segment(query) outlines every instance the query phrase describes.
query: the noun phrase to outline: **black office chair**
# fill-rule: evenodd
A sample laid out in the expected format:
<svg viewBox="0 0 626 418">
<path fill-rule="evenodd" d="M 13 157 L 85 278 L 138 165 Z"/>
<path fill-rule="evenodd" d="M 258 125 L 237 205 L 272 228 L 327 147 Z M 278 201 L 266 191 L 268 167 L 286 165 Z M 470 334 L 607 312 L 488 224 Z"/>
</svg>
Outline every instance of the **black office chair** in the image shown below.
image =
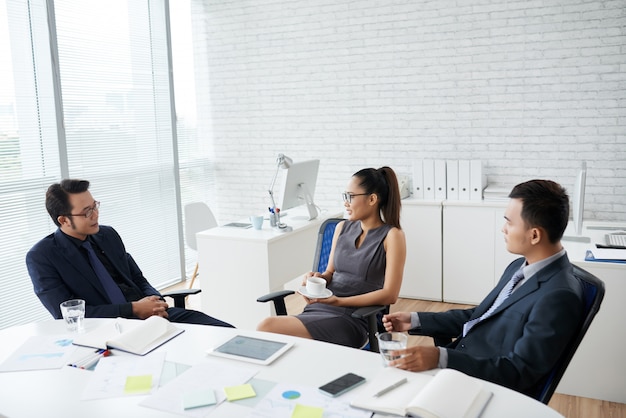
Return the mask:
<svg viewBox="0 0 626 418">
<path fill-rule="evenodd" d="M 590 325 L 599 309 L 605 293 L 605 286 L 603 282 L 592 274 L 573 264 L 574 276 L 581 281 L 583 288 L 583 308 L 584 312 L 582 321 L 577 332 L 576 332 L 556 363 L 551 370 L 536 386 L 535 394 L 531 397 L 547 405 Z M 450 343 L 452 339 L 436 336 L 432 336 L 436 346 L 444 346 Z M 409 333 L 418 335 L 420 333 L 415 331 Z"/>
<path fill-rule="evenodd" d="M 197 294 L 201 292 L 201 289 L 185 289 L 172 291 L 162 294 L 163 297 L 169 297 L 173 299 L 175 307 L 185 308 L 187 296 Z"/>
<path fill-rule="evenodd" d="M 345 219 L 339 218 L 329 218 L 322 223 L 319 230 L 317 244 L 312 271 L 317 272 L 324 272 L 326 269 L 332 245 L 333 234 L 337 224 Z M 364 318 L 368 320 L 368 343 L 362 348 L 375 352 L 379 352 L 378 341 L 376 335 L 377 332 L 385 331 L 382 325 L 382 316 L 389 312 L 389 306 L 376 305 L 372 306 L 362 307 L 353 312 L 352 316 L 359 319 Z M 286 305 L 284 299 L 286 296 L 296 293 L 291 290 L 281 290 L 263 296 L 258 298 L 257 302 L 267 302 L 272 301 L 277 315 L 287 315 Z"/>
</svg>

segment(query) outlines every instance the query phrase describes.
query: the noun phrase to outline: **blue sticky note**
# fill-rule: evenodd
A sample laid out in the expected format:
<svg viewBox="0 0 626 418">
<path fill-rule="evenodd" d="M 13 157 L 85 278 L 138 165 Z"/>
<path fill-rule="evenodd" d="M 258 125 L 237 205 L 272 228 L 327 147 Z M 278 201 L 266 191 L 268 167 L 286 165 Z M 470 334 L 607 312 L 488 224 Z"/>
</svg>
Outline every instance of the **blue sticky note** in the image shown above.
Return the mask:
<svg viewBox="0 0 626 418">
<path fill-rule="evenodd" d="M 214 390 L 207 388 L 203 389 L 194 391 L 193 392 L 185 393 L 183 396 L 183 408 L 186 410 L 201 407 L 213 405 L 216 403 L 216 399 L 215 395 Z"/>
</svg>

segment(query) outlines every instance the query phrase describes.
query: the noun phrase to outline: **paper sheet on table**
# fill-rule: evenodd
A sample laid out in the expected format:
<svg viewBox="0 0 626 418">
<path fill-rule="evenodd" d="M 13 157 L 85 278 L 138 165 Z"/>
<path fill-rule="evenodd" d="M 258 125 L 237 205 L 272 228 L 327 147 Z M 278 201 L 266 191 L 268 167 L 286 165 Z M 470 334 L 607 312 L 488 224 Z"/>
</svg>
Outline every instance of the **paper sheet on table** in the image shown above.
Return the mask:
<svg viewBox="0 0 626 418">
<path fill-rule="evenodd" d="M 192 367 L 159 389 L 150 396 L 142 401 L 139 405 L 159 410 L 183 415 L 191 417 L 204 417 L 226 399 L 224 388 L 246 383 L 257 373 L 256 369 L 232 365 L 228 362 L 218 361 L 208 359 Z M 184 405 L 185 395 L 199 388 L 214 389 L 217 400 L 216 405 L 201 407 L 185 410 Z"/>
<path fill-rule="evenodd" d="M 296 385 L 279 383 L 263 398 L 247 416 L 249 418 L 291 418 L 295 412 L 297 417 L 303 411 L 319 411 L 319 408 L 323 409 L 323 416 L 349 418 L 369 418 L 372 412 L 350 407 L 350 402 L 353 396 L 350 392 L 335 398 L 323 394 L 315 387 L 300 385 Z"/>
<path fill-rule="evenodd" d="M 149 392 L 153 392 L 158 388 L 163 367 L 166 353 L 160 352 L 154 352 L 142 357 L 116 353 L 110 356 L 101 358 L 98 363 L 86 387 L 81 396 L 81 400 L 140 395 L 144 395 L 147 390 L 128 390 L 128 383 L 134 388 L 137 383 L 148 382 L 147 376 L 151 376 Z"/>
<path fill-rule="evenodd" d="M 57 369 L 69 363 L 73 353 L 77 349 L 72 344 L 72 339 L 66 335 L 58 335 L 54 336 L 32 336 L 27 340 L 10 356 L 0 365 L 0 372 L 51 369 Z"/>
</svg>

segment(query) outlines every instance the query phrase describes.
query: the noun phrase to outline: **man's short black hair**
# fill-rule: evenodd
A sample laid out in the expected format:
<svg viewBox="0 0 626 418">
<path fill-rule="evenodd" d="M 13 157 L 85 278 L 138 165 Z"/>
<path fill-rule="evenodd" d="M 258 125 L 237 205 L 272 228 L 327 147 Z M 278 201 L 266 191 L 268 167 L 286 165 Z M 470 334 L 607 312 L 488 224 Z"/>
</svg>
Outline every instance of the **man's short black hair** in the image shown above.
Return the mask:
<svg viewBox="0 0 626 418">
<path fill-rule="evenodd" d="M 86 180 L 72 179 L 65 179 L 58 183 L 50 185 L 46 193 L 46 208 L 54 223 L 58 226 L 60 226 L 58 219 L 59 216 L 66 216 L 71 214 L 72 208 L 69 202 L 69 194 L 83 193 L 89 189 L 90 182 Z"/>
<path fill-rule="evenodd" d="M 545 230 L 551 243 L 557 243 L 562 237 L 567 226 L 569 218 L 569 197 L 565 189 L 556 182 L 549 180 L 531 180 L 515 186 L 509 195 L 510 198 L 520 199 L 523 203 L 521 216 L 525 223 L 530 227 L 539 227 Z"/>
</svg>

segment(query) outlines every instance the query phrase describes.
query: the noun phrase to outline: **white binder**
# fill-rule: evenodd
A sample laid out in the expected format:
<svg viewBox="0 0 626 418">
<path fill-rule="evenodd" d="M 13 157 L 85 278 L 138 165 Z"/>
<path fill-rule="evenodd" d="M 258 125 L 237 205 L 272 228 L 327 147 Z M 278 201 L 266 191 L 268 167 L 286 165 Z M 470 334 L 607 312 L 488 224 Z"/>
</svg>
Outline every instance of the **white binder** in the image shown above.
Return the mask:
<svg viewBox="0 0 626 418">
<path fill-rule="evenodd" d="M 470 200 L 483 200 L 483 190 L 485 187 L 485 176 L 482 169 L 482 160 L 470 160 Z"/>
<path fill-rule="evenodd" d="M 434 165 L 435 197 L 436 200 L 445 200 L 447 193 L 446 168 L 446 160 L 435 160 Z"/>
<path fill-rule="evenodd" d="M 459 162 L 456 160 L 446 160 L 446 173 L 447 195 L 447 200 L 459 200 Z"/>
<path fill-rule="evenodd" d="M 422 159 L 423 166 L 424 198 L 426 200 L 435 200 L 435 164 L 434 160 L 430 159 Z"/>
<path fill-rule="evenodd" d="M 470 160 L 458 160 L 458 178 L 459 196 L 459 200 L 465 201 L 470 200 Z"/>
<path fill-rule="evenodd" d="M 415 160 L 413 163 L 413 187 L 412 192 L 415 199 L 424 199 L 424 191 L 423 168 L 423 160 Z"/>
</svg>

